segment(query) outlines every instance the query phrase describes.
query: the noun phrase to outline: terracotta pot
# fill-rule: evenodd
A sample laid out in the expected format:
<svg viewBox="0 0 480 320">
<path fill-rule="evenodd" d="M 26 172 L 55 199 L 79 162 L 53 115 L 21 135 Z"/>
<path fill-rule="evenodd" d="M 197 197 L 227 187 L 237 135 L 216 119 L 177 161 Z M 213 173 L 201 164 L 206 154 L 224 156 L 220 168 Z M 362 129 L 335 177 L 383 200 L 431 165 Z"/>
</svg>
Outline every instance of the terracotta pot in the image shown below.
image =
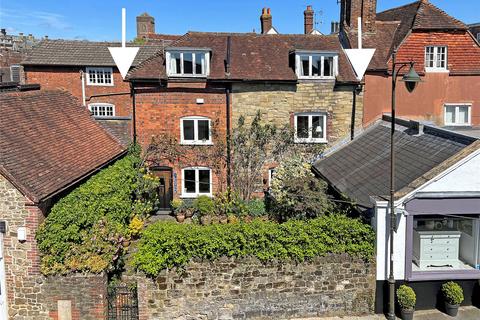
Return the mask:
<svg viewBox="0 0 480 320">
<path fill-rule="evenodd" d="M 190 218 L 194 215 L 194 211 L 191 209 L 187 209 L 185 212 L 185 216 L 186 218 Z"/>
<path fill-rule="evenodd" d="M 410 310 L 401 308 L 401 318 L 404 320 L 413 320 L 414 309 L 410 309 Z"/>
<path fill-rule="evenodd" d="M 456 317 L 458 313 L 459 305 L 454 305 L 450 304 L 447 302 L 445 302 L 445 308 L 447 315 L 451 316 L 452 317 Z"/>
<path fill-rule="evenodd" d="M 182 223 L 185 219 L 185 215 L 183 214 L 177 214 L 176 217 L 177 222 Z"/>
</svg>

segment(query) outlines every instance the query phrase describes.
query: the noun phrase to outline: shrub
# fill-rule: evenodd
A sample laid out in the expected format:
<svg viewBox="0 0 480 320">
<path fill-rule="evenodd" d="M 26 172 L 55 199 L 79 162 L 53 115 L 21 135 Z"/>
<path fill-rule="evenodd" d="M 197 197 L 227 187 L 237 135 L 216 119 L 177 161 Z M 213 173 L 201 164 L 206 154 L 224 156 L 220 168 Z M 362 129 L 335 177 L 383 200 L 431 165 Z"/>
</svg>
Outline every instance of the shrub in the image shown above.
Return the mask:
<svg viewBox="0 0 480 320">
<path fill-rule="evenodd" d="M 141 163 L 138 150 L 133 150 L 125 157 L 99 172 L 55 203 L 44 222 L 40 226 L 37 232 L 36 237 L 41 254 L 41 270 L 45 275 L 52 274 L 74 272 L 99 272 L 116 268 L 121 261 L 131 237 L 138 233 L 143 225 L 141 217 L 153 210 L 155 201 L 149 198 L 150 194 L 154 193 L 150 188 L 155 188 L 155 181 L 144 169 L 138 170 Z"/>
<path fill-rule="evenodd" d="M 444 283 L 442 286 L 442 292 L 446 302 L 452 305 L 460 305 L 463 301 L 464 299 L 463 290 L 462 288 L 458 283 L 451 281 L 450 282 Z"/>
<path fill-rule="evenodd" d="M 222 256 L 235 257 L 243 257 L 250 256 L 255 257 L 265 262 L 272 260 L 287 260 L 302 261 L 332 253 L 336 254 L 345 253 L 366 259 L 373 257 L 375 237 L 374 233 L 370 226 L 362 223 L 358 220 L 349 218 L 343 215 L 334 214 L 307 221 L 293 220 L 283 224 L 256 219 L 249 223 L 241 222 L 233 224 L 215 224 L 206 226 L 177 224 L 170 222 L 157 222 L 144 229 L 131 260 L 133 267 L 153 277 L 158 275 L 161 270 L 176 267 L 181 268 L 194 258 L 209 260 L 215 260 Z"/>
<path fill-rule="evenodd" d="M 271 203 L 270 212 L 273 218 L 279 221 L 285 221 L 289 219 L 301 219 L 318 217 L 332 209 L 333 205 L 326 195 L 327 184 L 312 173 L 310 164 L 300 157 L 292 157 L 283 162 L 276 170 L 271 187 Z"/>
<path fill-rule="evenodd" d="M 411 287 L 404 285 L 402 285 L 396 290 L 398 302 L 402 309 L 407 310 L 412 310 L 415 308 L 416 300 L 416 295 L 414 291 Z"/>
<path fill-rule="evenodd" d="M 214 212 L 215 206 L 214 202 L 210 197 L 203 195 L 195 199 L 193 203 L 193 206 L 200 216 L 203 216 L 211 214 Z"/>
<path fill-rule="evenodd" d="M 246 204 L 246 210 L 248 215 L 252 217 L 261 217 L 266 215 L 266 211 L 265 204 L 264 200 L 260 199 L 255 199 L 248 201 Z"/>
</svg>

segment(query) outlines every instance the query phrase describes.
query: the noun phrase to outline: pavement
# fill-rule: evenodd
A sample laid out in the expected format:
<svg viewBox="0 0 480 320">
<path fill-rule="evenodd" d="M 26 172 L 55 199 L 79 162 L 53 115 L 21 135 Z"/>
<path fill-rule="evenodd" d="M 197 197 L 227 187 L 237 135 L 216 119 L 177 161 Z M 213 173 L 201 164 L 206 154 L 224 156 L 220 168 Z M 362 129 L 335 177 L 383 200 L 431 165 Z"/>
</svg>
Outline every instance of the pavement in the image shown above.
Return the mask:
<svg viewBox="0 0 480 320">
<path fill-rule="evenodd" d="M 480 320 L 480 309 L 472 306 L 466 307 L 461 307 L 457 316 L 453 318 L 438 310 L 429 310 L 415 311 L 414 316 L 414 320 Z M 342 317 L 311 318 L 299 318 L 293 320 L 384 320 L 387 318 L 383 315 L 370 315 L 368 316 L 352 317 L 348 316 Z"/>
</svg>

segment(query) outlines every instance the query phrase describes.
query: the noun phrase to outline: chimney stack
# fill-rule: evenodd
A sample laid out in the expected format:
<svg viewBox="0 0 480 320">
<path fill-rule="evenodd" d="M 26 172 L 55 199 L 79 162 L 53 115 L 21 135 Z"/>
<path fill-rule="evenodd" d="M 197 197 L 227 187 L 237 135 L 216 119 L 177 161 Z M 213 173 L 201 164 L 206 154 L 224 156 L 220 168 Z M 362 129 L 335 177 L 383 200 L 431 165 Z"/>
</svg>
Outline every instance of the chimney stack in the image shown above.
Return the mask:
<svg viewBox="0 0 480 320">
<path fill-rule="evenodd" d="M 307 34 L 311 34 L 314 28 L 314 12 L 311 5 L 308 5 L 305 11 L 304 12 L 304 33 Z"/>
<path fill-rule="evenodd" d="M 261 26 L 261 33 L 264 34 L 268 33 L 272 28 L 272 17 L 271 13 L 270 8 L 263 8 L 262 11 L 262 15 L 260 16 Z"/>
<path fill-rule="evenodd" d="M 340 24 L 341 23 L 332 21 L 331 24 L 331 34 L 338 34 L 340 30 Z"/>
<path fill-rule="evenodd" d="M 6 29 L 4 28 L 1 29 L 1 34 L 4 36 L 6 36 L 7 32 L 6 34 Z"/>
</svg>

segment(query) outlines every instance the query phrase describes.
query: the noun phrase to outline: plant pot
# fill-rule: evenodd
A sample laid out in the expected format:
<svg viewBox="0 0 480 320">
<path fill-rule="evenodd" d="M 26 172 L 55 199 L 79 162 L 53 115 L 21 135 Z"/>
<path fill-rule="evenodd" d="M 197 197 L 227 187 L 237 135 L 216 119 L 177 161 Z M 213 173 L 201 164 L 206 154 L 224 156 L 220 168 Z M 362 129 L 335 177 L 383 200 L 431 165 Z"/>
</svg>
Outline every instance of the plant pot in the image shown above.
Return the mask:
<svg viewBox="0 0 480 320">
<path fill-rule="evenodd" d="M 176 218 L 177 222 L 182 223 L 185 219 L 185 215 L 183 214 L 180 214 L 176 215 Z"/>
<path fill-rule="evenodd" d="M 194 210 L 188 209 L 185 211 L 185 217 L 187 218 L 191 218 L 194 214 Z"/>
<path fill-rule="evenodd" d="M 454 305 L 450 304 L 447 302 L 445 302 L 445 308 L 447 315 L 451 316 L 452 317 L 456 317 L 458 313 L 459 305 Z"/>
<path fill-rule="evenodd" d="M 404 320 L 413 320 L 413 315 L 415 310 L 413 309 L 403 309 L 402 307 L 401 312 L 401 318 Z"/>
</svg>

